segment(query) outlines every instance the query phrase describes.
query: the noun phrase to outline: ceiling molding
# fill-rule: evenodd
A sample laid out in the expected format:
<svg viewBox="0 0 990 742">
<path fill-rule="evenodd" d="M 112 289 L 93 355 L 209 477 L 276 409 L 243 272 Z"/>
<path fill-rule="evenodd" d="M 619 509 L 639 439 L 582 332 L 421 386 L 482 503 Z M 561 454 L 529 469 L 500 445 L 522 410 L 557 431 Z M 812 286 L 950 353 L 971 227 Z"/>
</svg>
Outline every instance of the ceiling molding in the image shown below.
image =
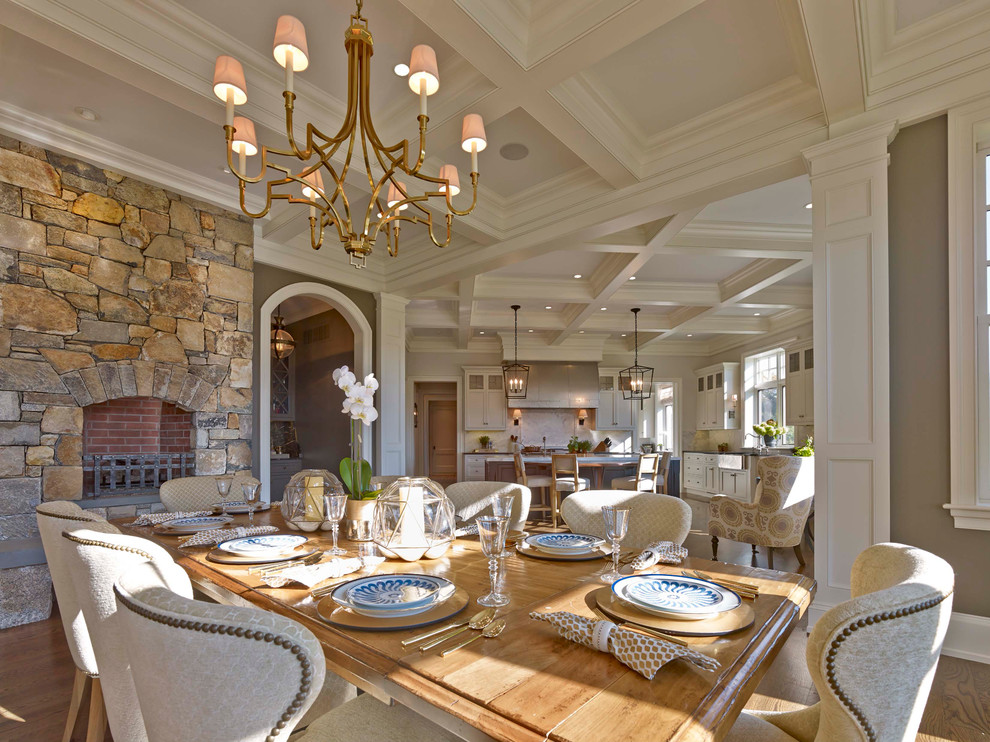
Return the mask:
<svg viewBox="0 0 990 742">
<path fill-rule="evenodd" d="M 319 251 L 315 251 L 310 248 L 306 251 L 274 242 L 263 237 L 260 232 L 260 225 L 255 223 L 254 258 L 256 262 L 291 271 L 318 279 L 348 286 L 368 292 L 381 292 L 384 282 L 383 261 L 369 259 L 367 268 L 356 270 L 349 266 L 348 257 L 339 243 L 327 245 Z"/>
</svg>

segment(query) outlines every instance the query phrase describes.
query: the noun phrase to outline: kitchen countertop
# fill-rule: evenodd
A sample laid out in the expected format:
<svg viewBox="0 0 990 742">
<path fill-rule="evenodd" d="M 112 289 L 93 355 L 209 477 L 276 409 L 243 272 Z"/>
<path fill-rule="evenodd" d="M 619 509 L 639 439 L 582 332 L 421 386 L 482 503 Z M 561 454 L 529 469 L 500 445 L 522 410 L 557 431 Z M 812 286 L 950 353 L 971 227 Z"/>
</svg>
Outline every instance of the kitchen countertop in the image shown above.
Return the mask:
<svg viewBox="0 0 990 742">
<path fill-rule="evenodd" d="M 745 455 L 749 456 L 770 455 L 791 455 L 794 447 L 790 446 L 786 447 L 769 448 L 770 454 L 760 454 L 756 451 L 751 449 L 722 451 L 712 450 L 689 449 L 684 451 L 684 453 L 693 453 L 717 455 Z"/>
</svg>

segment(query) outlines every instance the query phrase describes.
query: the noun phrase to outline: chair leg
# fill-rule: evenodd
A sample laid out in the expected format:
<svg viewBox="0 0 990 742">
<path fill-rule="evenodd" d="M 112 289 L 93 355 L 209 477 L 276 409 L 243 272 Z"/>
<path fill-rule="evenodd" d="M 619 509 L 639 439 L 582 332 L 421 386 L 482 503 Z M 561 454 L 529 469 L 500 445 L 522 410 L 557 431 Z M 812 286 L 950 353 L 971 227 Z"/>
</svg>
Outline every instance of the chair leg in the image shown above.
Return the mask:
<svg viewBox="0 0 990 742">
<path fill-rule="evenodd" d="M 107 721 L 101 684 L 98 678 L 92 679 L 92 689 L 90 703 L 86 742 L 103 742 L 105 735 Z"/>
<path fill-rule="evenodd" d="M 806 566 L 806 562 L 803 556 L 800 543 L 793 547 L 794 551 L 799 563 L 802 567 Z"/>
<path fill-rule="evenodd" d="M 63 736 L 62 742 L 70 742 L 79 715 L 79 711 L 85 691 L 90 681 L 90 677 L 77 667 L 75 671 L 73 686 L 70 701 L 69 711 Z"/>
<path fill-rule="evenodd" d="M 551 503 L 552 525 L 555 530 L 558 526 L 559 500 L 560 494 L 555 488 L 551 488 Z"/>
<path fill-rule="evenodd" d="M 774 549 L 771 547 L 767 547 L 767 560 L 769 569 L 774 569 L 773 556 L 774 558 Z"/>
<path fill-rule="evenodd" d="M 717 553 L 718 549 L 719 541 L 717 536 L 711 536 L 712 552 L 712 561 L 718 561 Z"/>
</svg>

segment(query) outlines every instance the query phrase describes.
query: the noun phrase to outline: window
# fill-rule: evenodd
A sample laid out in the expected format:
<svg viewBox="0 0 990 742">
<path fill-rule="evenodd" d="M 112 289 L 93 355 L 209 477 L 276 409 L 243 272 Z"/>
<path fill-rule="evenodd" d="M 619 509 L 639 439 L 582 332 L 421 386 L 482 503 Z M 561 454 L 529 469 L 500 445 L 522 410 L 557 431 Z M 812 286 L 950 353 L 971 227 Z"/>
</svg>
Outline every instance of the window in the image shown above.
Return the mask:
<svg viewBox="0 0 990 742">
<path fill-rule="evenodd" d="M 949 239 L 950 357 L 950 502 L 944 506 L 951 511 L 956 528 L 990 530 L 990 293 L 987 286 L 990 281 L 990 162 L 990 97 L 949 110 Z"/>
<path fill-rule="evenodd" d="M 745 395 L 746 401 L 745 432 L 750 433 L 753 425 L 772 419 L 783 425 L 786 420 L 785 399 L 784 389 L 786 384 L 785 357 L 784 349 L 779 348 L 745 358 Z M 794 442 L 793 427 L 788 426 L 783 441 L 786 445 Z"/>
<path fill-rule="evenodd" d="M 674 383 L 662 382 L 657 385 L 656 428 L 656 443 L 665 450 L 674 451 L 676 446 L 674 403 Z"/>
</svg>

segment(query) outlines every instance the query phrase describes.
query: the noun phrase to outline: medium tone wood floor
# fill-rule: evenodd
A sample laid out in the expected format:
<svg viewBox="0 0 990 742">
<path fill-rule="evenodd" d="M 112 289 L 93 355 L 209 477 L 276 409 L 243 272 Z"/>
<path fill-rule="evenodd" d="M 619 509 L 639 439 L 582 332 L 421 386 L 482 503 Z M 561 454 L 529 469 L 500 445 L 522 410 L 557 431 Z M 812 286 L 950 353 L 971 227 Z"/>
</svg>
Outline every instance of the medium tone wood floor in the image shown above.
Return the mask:
<svg viewBox="0 0 990 742">
<path fill-rule="evenodd" d="M 46 621 L 0 631 L 0 739 L 4 742 L 56 742 L 61 739 L 72 686 L 73 666 L 59 618 L 54 616 Z M 990 742 L 990 666 L 944 656 L 940 661 L 917 741 L 922 742 Z M 748 708 L 767 710 L 791 710 L 816 702 L 817 695 L 807 671 L 805 661 L 806 633 L 798 629 L 789 639 L 749 703 Z M 741 564 L 751 563 L 750 546 L 721 541 L 720 559 Z M 685 544 L 692 555 L 710 557 L 710 540 L 706 533 L 692 532 Z M 775 555 L 775 566 L 780 570 L 800 572 L 798 562 L 791 550 L 780 550 Z M 88 701 L 86 697 L 73 740 L 81 742 L 84 737 Z M 765 554 L 757 556 L 760 565 L 765 566 Z"/>
</svg>

